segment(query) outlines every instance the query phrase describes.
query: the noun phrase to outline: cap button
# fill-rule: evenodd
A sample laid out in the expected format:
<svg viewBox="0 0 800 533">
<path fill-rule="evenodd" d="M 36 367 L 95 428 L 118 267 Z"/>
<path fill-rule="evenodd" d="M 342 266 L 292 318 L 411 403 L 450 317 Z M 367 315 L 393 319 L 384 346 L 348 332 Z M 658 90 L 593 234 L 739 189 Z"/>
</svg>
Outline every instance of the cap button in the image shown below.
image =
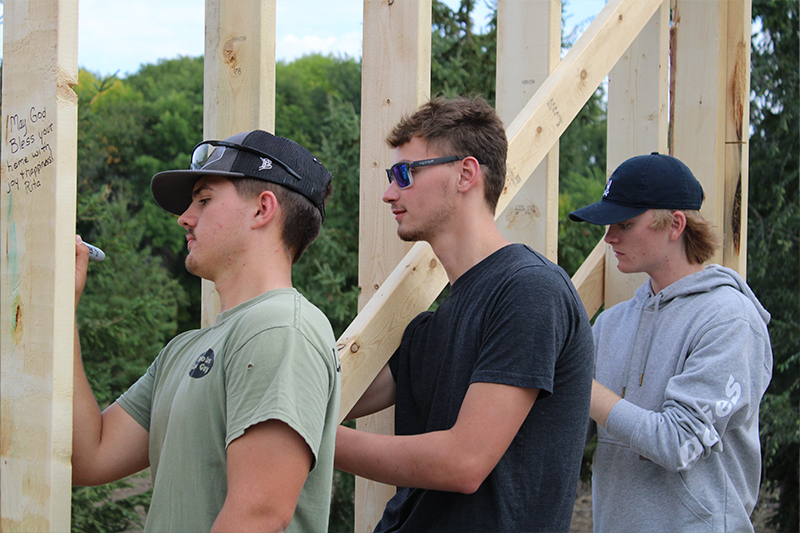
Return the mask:
<svg viewBox="0 0 800 533">
<path fill-rule="evenodd" d="M 655 151 L 650 153 L 652 154 L 650 155 L 660 155 L 659 152 Z"/>
</svg>

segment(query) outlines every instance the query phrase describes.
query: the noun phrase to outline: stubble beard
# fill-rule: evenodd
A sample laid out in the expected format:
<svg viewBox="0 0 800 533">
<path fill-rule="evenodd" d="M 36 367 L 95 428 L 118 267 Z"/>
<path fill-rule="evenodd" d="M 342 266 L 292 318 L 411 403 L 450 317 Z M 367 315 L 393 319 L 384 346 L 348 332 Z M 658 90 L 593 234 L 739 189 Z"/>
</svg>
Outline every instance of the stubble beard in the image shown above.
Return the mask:
<svg viewBox="0 0 800 533">
<path fill-rule="evenodd" d="M 397 234 L 400 239 L 406 242 L 411 242 L 424 241 L 430 243 L 432 238 L 451 220 L 454 209 L 451 203 L 447 203 L 426 222 L 422 226 L 414 228 L 404 228 L 401 223 L 397 229 Z"/>
<path fill-rule="evenodd" d="M 185 260 L 185 267 L 188 272 L 193 275 L 200 277 L 202 277 L 198 272 L 198 267 L 197 263 L 193 259 L 190 253 Z"/>
</svg>

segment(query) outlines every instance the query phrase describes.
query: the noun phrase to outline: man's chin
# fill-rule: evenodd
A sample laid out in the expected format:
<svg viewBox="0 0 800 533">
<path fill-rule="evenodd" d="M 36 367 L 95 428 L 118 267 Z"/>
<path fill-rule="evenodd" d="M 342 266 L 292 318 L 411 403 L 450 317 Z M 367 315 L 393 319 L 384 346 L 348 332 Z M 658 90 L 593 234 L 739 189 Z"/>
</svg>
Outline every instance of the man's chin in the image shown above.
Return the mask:
<svg viewBox="0 0 800 533">
<path fill-rule="evenodd" d="M 398 227 L 397 234 L 400 239 L 405 242 L 415 242 L 425 240 L 423 236 L 416 232 L 408 231 L 404 231 L 402 228 Z"/>
<path fill-rule="evenodd" d="M 203 278 L 202 274 L 199 272 L 199 268 L 196 262 L 189 254 L 185 261 L 185 267 L 187 271 L 191 274 Z"/>
</svg>

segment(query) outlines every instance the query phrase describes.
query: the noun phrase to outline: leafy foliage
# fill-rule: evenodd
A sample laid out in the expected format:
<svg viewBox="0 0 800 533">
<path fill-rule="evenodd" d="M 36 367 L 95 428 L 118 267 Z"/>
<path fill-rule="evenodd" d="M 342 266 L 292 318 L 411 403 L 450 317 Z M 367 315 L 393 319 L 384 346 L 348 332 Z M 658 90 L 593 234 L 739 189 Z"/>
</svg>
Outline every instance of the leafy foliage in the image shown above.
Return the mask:
<svg viewBox="0 0 800 533">
<path fill-rule="evenodd" d="M 77 313 L 77 320 L 81 336 L 81 349 L 87 377 L 99 404 L 108 405 L 145 372 L 151 361 L 169 339 L 176 334 L 177 326 L 176 316 L 179 303 L 184 297 L 184 291 L 144 243 L 144 228 L 129 214 L 129 204 L 122 193 L 113 198 L 109 187 L 102 191 L 82 198 L 78 205 L 79 230 L 88 241 L 95 243 L 106 251 L 107 259 L 101 263 L 93 263 L 90 267 L 89 279 Z"/>
<path fill-rule="evenodd" d="M 777 491 L 779 508 L 773 523 L 780 531 L 800 531 L 800 489 L 797 484 L 800 467 L 800 418 L 797 413 L 800 402 L 800 250 L 800 198 L 797 191 L 800 178 L 800 106 L 800 65 L 798 59 L 800 44 L 800 15 L 797 1 L 759 0 L 753 3 L 753 16 L 760 31 L 753 34 L 751 87 L 752 91 L 750 154 L 750 185 L 748 223 L 748 282 L 772 316 L 769 328 L 774 357 L 773 378 L 761 407 L 763 450 L 767 487 Z"/>
<path fill-rule="evenodd" d="M 595 92 L 563 134 L 559 144 L 559 218 L 558 241 L 558 263 L 570 276 L 574 274 L 604 234 L 604 228 L 593 224 L 572 222 L 568 218 L 568 213 L 597 201 L 601 198 L 606 182 L 606 111 L 602 87 Z"/>
<path fill-rule="evenodd" d="M 334 192 L 326 207 L 326 219 L 319 236 L 311 245 L 293 269 L 293 282 L 296 288 L 327 315 L 337 336 L 341 335 L 356 315 L 358 292 L 358 259 L 359 182 L 360 150 L 360 66 L 353 60 L 312 55 L 304 57 L 288 65 L 278 64 L 278 74 L 276 102 L 276 134 L 295 139 L 307 139 L 306 145 L 323 163 L 332 174 Z"/>
<path fill-rule="evenodd" d="M 489 22 L 489 31 L 484 34 L 474 34 L 472 14 L 475 6 L 475 0 L 462 0 L 459 9 L 455 12 L 442 2 L 434 0 L 432 10 L 433 35 L 432 33 L 431 95 L 443 95 L 448 97 L 474 95 L 482 95 L 491 105 L 495 102 L 496 52 L 496 32 L 497 20 L 496 13 Z"/>
<path fill-rule="evenodd" d="M 148 510 L 152 493 L 152 488 L 124 498 L 115 498 L 116 491 L 130 489 L 135 485 L 126 480 L 120 480 L 109 484 L 93 487 L 73 487 L 72 493 L 71 512 L 72 521 L 71 528 L 72 533 L 119 533 L 136 528 L 141 529 L 143 525 L 140 512 L 144 514 Z"/>
</svg>

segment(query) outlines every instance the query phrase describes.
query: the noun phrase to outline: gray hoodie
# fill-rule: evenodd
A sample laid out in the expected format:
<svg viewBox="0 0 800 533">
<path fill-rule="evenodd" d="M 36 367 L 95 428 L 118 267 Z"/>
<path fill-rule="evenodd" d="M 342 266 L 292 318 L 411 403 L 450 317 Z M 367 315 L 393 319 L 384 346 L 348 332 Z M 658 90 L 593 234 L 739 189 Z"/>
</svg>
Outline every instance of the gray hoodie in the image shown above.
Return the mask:
<svg viewBox="0 0 800 533">
<path fill-rule="evenodd" d="M 623 397 L 609 413 L 606 428 L 598 427 L 598 443 L 593 463 L 594 532 L 725 532 L 754 531 L 749 518 L 758 496 L 761 462 L 758 419 L 759 403 L 771 378 L 772 354 L 767 327 L 770 317 L 743 279 L 733 270 L 713 264 L 702 271 L 683 278 L 653 295 L 649 281 L 637 290 L 634 298 L 608 309 L 599 316 L 593 329 L 596 349 L 596 379 Z"/>
</svg>

